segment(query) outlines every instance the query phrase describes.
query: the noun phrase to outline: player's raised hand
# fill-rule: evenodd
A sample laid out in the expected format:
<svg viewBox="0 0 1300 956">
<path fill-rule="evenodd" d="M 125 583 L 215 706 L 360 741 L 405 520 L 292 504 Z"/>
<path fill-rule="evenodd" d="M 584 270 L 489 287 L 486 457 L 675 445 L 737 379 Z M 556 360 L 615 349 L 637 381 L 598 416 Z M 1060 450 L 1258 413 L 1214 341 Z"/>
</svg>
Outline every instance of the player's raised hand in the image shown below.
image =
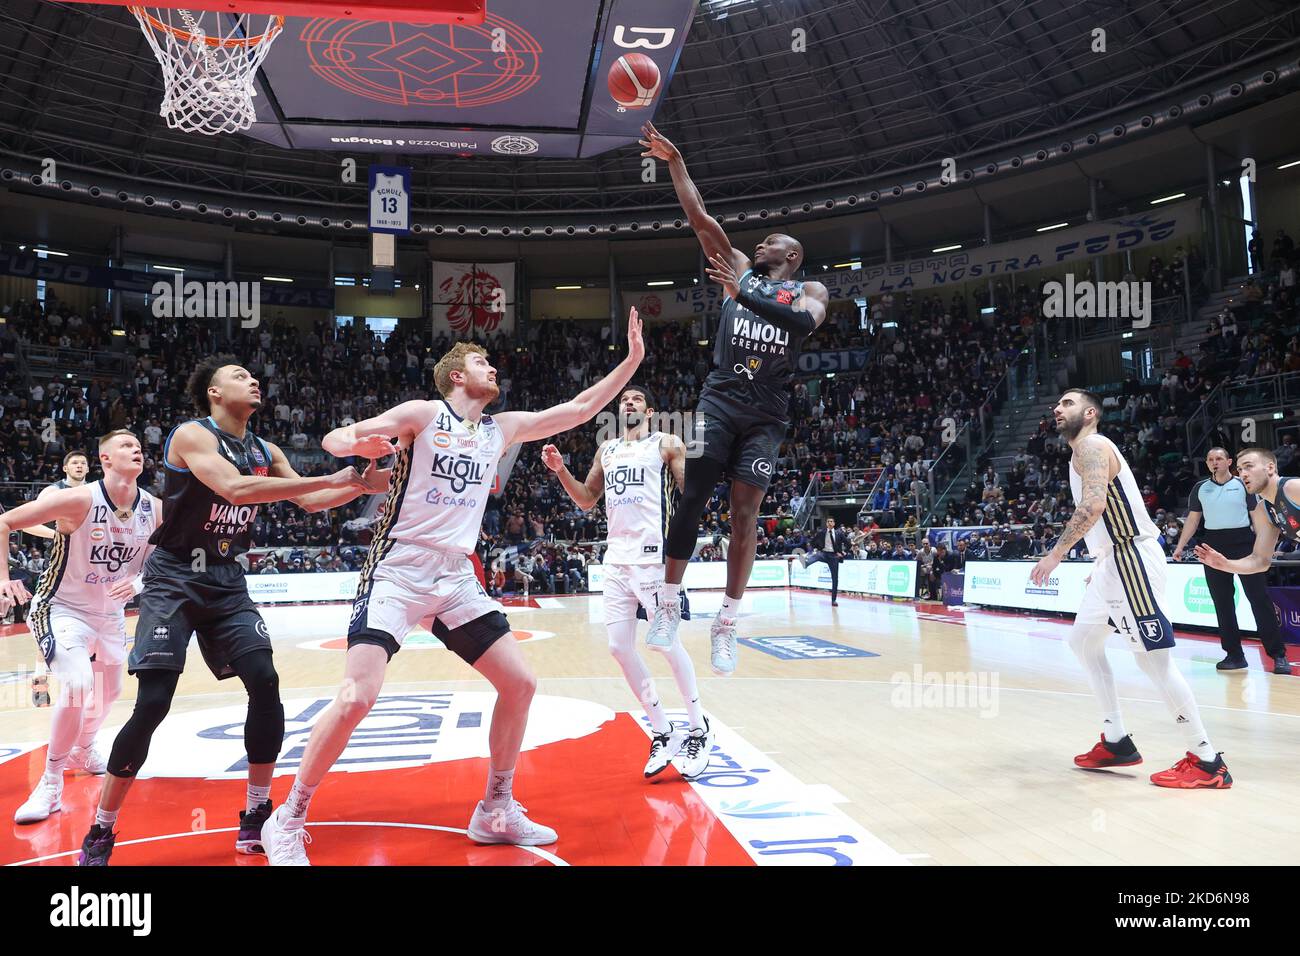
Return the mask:
<svg viewBox="0 0 1300 956">
<path fill-rule="evenodd" d="M 646 151 L 642 153 L 642 157 L 652 157 L 667 161 L 671 161 L 676 158 L 680 158 L 680 152 L 671 142 L 660 134 L 648 120 L 641 128 L 643 139 L 638 141 L 641 146 L 645 147 Z"/>
<path fill-rule="evenodd" d="M 554 444 L 545 444 L 542 450 L 542 459 L 547 468 L 554 472 L 559 473 L 564 466 L 562 455 Z"/>
<path fill-rule="evenodd" d="M 388 491 L 391 469 L 378 469 L 376 460 L 372 459 L 362 476 L 363 483 L 367 492 L 373 494 L 382 493 Z"/>
<path fill-rule="evenodd" d="M 639 365 L 645 354 L 645 348 L 642 321 L 636 308 L 632 307 L 629 312 L 628 328 L 627 333 L 628 338 L 629 358 Z"/>
<path fill-rule="evenodd" d="M 353 454 L 357 456 L 372 459 L 377 459 L 385 457 L 393 452 L 393 446 L 390 437 L 382 435 L 369 435 L 356 441 L 353 447 Z"/>
<path fill-rule="evenodd" d="M 1194 550 L 1195 556 L 1204 564 L 1210 567 L 1220 570 L 1227 570 L 1225 566 L 1228 560 L 1222 554 L 1211 547 L 1207 544 L 1202 543 L 1197 545 Z"/>
<path fill-rule="evenodd" d="M 723 256 L 715 254 L 710 257 L 711 266 L 706 269 L 707 275 L 722 286 L 727 295 L 734 299 L 739 294 L 738 277 L 733 266 Z"/>
</svg>

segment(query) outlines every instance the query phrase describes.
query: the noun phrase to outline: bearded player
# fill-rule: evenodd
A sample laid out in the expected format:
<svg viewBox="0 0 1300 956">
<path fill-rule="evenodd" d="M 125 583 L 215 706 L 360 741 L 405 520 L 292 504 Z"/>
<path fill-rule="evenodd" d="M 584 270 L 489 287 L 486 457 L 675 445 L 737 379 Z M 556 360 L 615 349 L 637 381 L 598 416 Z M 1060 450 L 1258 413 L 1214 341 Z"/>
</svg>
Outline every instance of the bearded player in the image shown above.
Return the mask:
<svg viewBox="0 0 1300 956">
<path fill-rule="evenodd" d="M 824 284 L 794 280 L 804 258 L 801 244 L 786 234 L 770 234 L 758 243 L 752 260 L 733 246 L 719 223 L 709 215 L 676 147 L 648 123 L 643 126 L 642 155 L 667 161 L 678 198 L 711 264 L 707 272 L 726 291 L 714 344 L 713 368 L 702 389 L 696 413 L 697 438 L 702 441 L 702 456 L 687 461 L 681 501 L 667 532 L 665 577 L 646 644 L 663 652 L 673 647 L 680 618 L 679 593 L 685 570 L 696 546 L 699 519 L 721 477 L 730 475 L 730 540 L 727 551 L 727 583 L 724 599 L 711 628 L 711 664 L 716 674 L 730 675 L 736 668 L 736 620 L 756 555 L 758 512 L 773 474 L 775 460 L 789 425 L 789 398 L 802 342 L 825 321 L 829 297 Z"/>
<path fill-rule="evenodd" d="M 490 759 L 484 798 L 474 808 L 468 828 L 469 839 L 486 844 L 543 845 L 557 841 L 556 831 L 531 821 L 513 794 L 514 777 L 536 681 L 514 638 L 501 605 L 487 595 L 468 556 L 474 551 L 499 460 L 511 445 L 545 438 L 588 422 L 626 386 L 645 354 L 640 322 L 634 308 L 628 320 L 628 356 L 607 376 L 571 400 L 540 412 L 507 412 L 491 417 L 482 412 L 499 395 L 495 371 L 481 346 L 459 342 L 435 366 L 434 378 L 442 399 L 409 401 L 370 419 L 329 432 L 321 445 L 334 456 L 383 457 L 397 450 L 389 499 L 361 572 L 351 618 L 343 683 L 338 696 L 314 725 L 289 797 L 261 829 L 270 864 L 307 866 L 305 818 L 314 793 L 347 746 L 353 732 L 375 704 L 389 663 L 408 633 L 423 617 L 434 616 L 433 634 L 491 683 L 498 694 L 488 735 Z"/>
<path fill-rule="evenodd" d="M 686 447 L 679 437 L 651 430 L 652 409 L 646 388 L 633 385 L 624 390 L 619 403 L 620 437 L 606 441 L 598 448 L 585 481 L 580 483 L 567 469 L 555 445 L 543 447 L 543 462 L 556 474 L 569 496 L 585 511 L 590 511 L 603 493 L 608 523 L 608 538 L 605 556 L 604 612 L 610 652 L 618 662 L 633 693 L 641 700 L 654 733 L 643 776 L 654 777 L 672 762 L 686 779 L 696 778 L 707 768 L 712 742 L 708 719 L 703 714 L 693 663 L 680 641 L 668 648 L 669 663 L 688 712 L 689 728 L 684 736 L 676 733 L 659 699 L 653 678 L 636 649 L 637 619 L 652 611 L 663 582 L 663 540 L 673 509 L 674 489 L 680 492 L 684 479 Z M 682 591 L 683 617 L 689 613 Z"/>
<path fill-rule="evenodd" d="M 1127 640 L 1138 664 L 1159 691 L 1174 722 L 1187 741 L 1188 753 L 1169 770 L 1151 775 L 1151 782 L 1160 787 L 1187 789 L 1227 789 L 1233 782 L 1221 755 L 1214 750 L 1188 683 L 1173 662 L 1174 633 L 1164 606 L 1166 560 L 1157 529 L 1148 514 L 1132 471 L 1114 443 L 1097 432 L 1104 406 L 1092 392 L 1074 389 L 1064 392 L 1054 411 L 1057 428 L 1073 450 L 1068 475 L 1076 508 L 1052 551 L 1036 564 L 1029 575 L 1036 587 L 1046 586 L 1051 573 L 1081 537 L 1095 562 L 1070 633 L 1069 646 L 1082 664 L 1102 710 L 1102 739 L 1087 753 L 1075 757 L 1075 764 L 1082 769 L 1099 770 L 1140 764 L 1143 760 L 1124 725 L 1114 678 L 1106 656 L 1105 642 L 1116 631 Z"/>
</svg>

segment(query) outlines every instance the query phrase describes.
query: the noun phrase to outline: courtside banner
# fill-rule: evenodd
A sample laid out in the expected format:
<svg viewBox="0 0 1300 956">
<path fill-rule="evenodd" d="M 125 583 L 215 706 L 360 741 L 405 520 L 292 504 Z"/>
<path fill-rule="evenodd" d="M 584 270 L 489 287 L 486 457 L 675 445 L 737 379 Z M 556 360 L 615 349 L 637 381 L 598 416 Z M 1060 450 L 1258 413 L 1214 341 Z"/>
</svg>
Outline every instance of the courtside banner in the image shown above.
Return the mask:
<svg viewBox="0 0 1300 956">
<path fill-rule="evenodd" d="M 968 281 L 1076 264 L 1083 269 L 1092 258 L 1165 242 L 1201 230 L 1200 199 L 1196 199 L 1007 243 L 871 266 L 862 269 L 816 274 L 806 277 L 824 283 L 833 302 L 881 295 L 890 292 L 958 286 Z M 635 305 L 643 314 L 669 319 L 683 319 L 718 311 L 725 293 L 713 282 L 701 285 L 661 290 L 651 293 L 624 293 L 624 308 Z"/>
<path fill-rule="evenodd" d="M 726 587 L 726 561 L 711 562 L 692 562 L 687 565 L 683 585 L 687 590 L 704 589 L 722 589 Z M 755 560 L 747 588 L 780 588 L 789 586 L 789 565 L 785 560 Z M 592 563 L 587 565 L 588 579 L 588 589 L 593 592 L 603 592 L 607 570 L 600 564 Z"/>
<path fill-rule="evenodd" d="M 846 560 L 839 564 L 839 591 L 906 598 L 914 598 L 917 578 L 915 561 L 880 561 Z M 797 561 L 790 565 L 790 586 L 827 590 L 832 586 L 830 568 L 823 562 L 812 564 L 805 570 Z"/>
<path fill-rule="evenodd" d="M 968 561 L 965 566 L 964 585 L 964 603 L 1042 611 L 1076 613 L 1083 598 L 1086 578 L 1092 573 L 1093 562 L 1066 562 L 1057 566 L 1044 587 L 1039 588 L 1030 581 L 1029 574 L 1036 562 L 1026 561 L 992 562 L 984 561 Z M 1198 563 L 1171 563 L 1166 565 L 1165 604 L 1173 624 L 1214 628 L 1218 626 L 1213 604 L 1204 579 L 1203 567 Z M 1237 619 L 1242 631 L 1256 632 L 1256 624 L 1249 602 L 1244 599 L 1239 579 L 1234 578 Z"/>
<path fill-rule="evenodd" d="M 313 601 L 351 601 L 356 595 L 359 572 L 320 572 L 316 573 L 272 574 L 248 574 L 245 579 L 250 596 L 257 603 L 308 602 Z"/>
</svg>

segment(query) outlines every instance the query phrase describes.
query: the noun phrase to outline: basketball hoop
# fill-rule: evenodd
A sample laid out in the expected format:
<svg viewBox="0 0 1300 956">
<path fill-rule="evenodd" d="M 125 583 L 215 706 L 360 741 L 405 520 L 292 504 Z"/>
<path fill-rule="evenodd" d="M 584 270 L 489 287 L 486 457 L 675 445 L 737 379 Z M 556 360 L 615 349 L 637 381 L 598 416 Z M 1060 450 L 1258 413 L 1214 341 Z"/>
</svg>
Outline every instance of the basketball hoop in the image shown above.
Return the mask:
<svg viewBox="0 0 1300 956">
<path fill-rule="evenodd" d="M 257 117 L 252 98 L 258 94 L 254 85 L 255 74 L 284 25 L 284 16 L 246 13 L 208 13 L 175 8 L 130 6 L 130 11 L 137 19 L 163 71 L 164 95 L 159 112 L 170 128 L 213 135 L 238 132 L 250 128 Z"/>
</svg>

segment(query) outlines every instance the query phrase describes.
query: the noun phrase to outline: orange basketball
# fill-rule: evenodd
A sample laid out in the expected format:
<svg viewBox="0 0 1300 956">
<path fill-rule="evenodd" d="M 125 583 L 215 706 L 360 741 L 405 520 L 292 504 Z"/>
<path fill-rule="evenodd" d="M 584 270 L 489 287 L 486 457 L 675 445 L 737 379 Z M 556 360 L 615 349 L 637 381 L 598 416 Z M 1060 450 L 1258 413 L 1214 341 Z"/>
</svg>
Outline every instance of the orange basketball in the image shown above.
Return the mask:
<svg viewBox="0 0 1300 956">
<path fill-rule="evenodd" d="M 652 103 L 660 88 L 661 74 L 655 62 L 647 55 L 640 53 L 631 53 L 621 56 L 611 67 L 608 74 L 608 88 L 613 99 L 622 107 L 633 109 L 644 108 Z"/>
</svg>

